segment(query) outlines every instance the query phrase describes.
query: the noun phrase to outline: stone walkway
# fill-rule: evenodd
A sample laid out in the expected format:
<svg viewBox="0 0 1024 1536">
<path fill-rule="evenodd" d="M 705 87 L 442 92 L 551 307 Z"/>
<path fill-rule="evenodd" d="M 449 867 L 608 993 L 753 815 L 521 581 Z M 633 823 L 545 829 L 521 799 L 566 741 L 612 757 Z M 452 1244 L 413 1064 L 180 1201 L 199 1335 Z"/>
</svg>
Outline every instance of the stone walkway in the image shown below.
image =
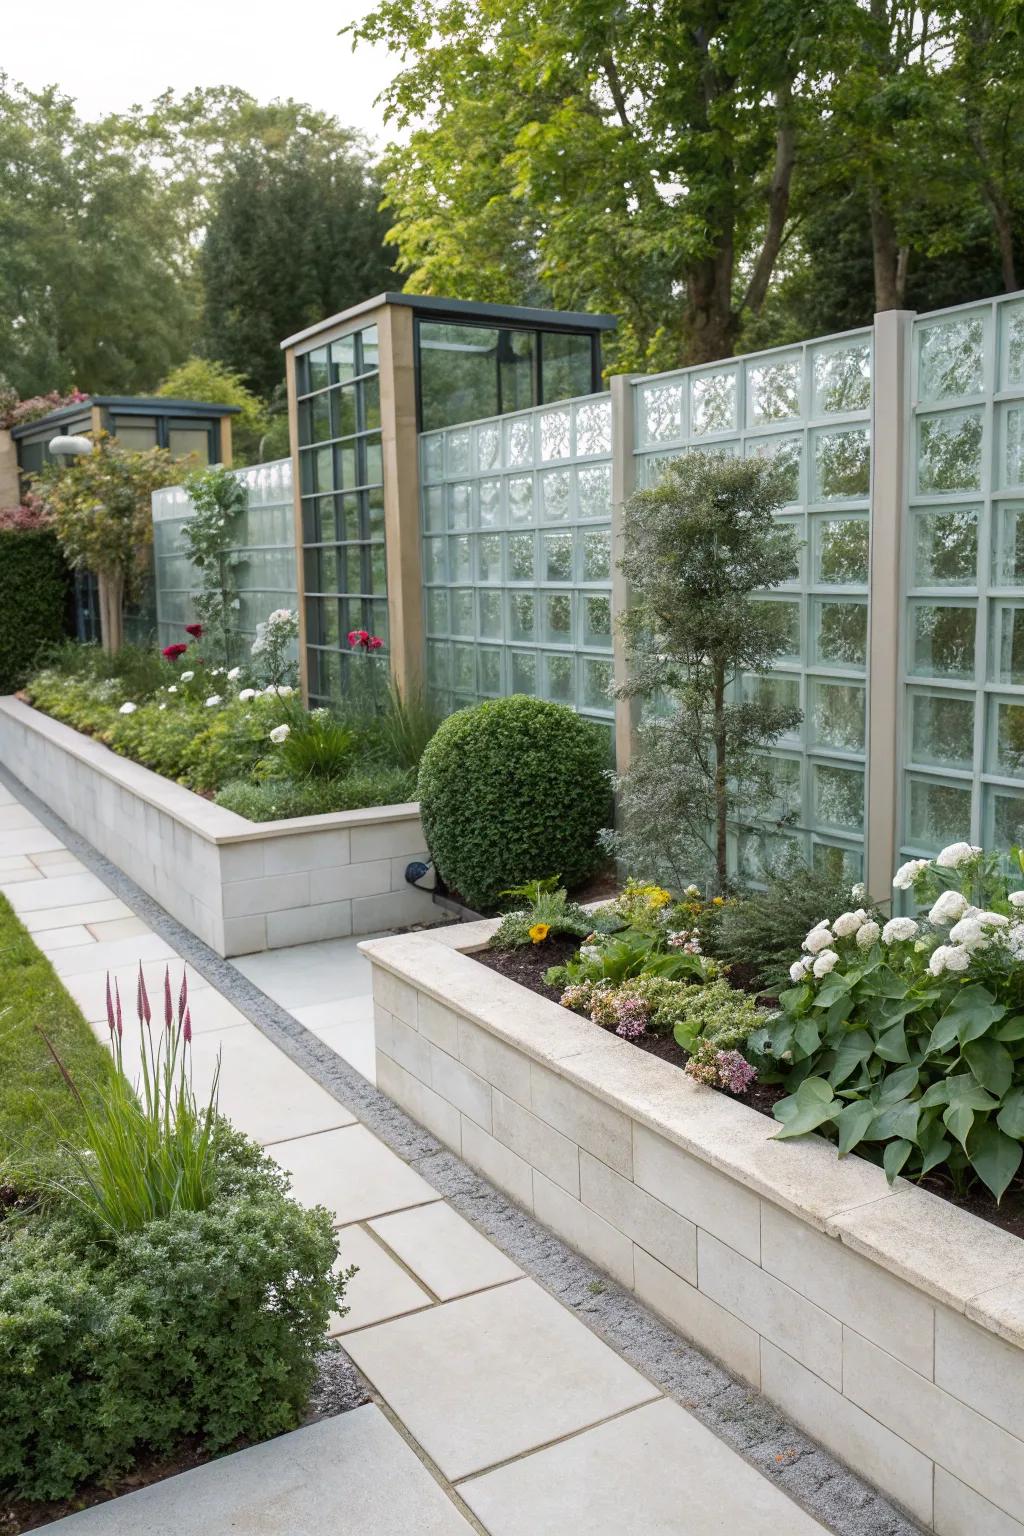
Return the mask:
<svg viewBox="0 0 1024 1536">
<path fill-rule="evenodd" d="M 352 1311 L 332 1327 L 373 1388 L 375 1402 L 47 1526 L 85 1536 L 218 1536 L 221 1531 L 271 1536 L 457 1536 L 471 1531 L 507 1536 L 706 1536 L 733 1530 L 747 1536 L 812 1536 L 826 1529 L 591 1330 L 446 1202 L 430 1184 L 189 965 L 195 1081 L 200 1094 L 221 1057 L 220 1108 L 291 1173 L 297 1199 L 325 1204 L 336 1215 L 342 1262 L 360 1267 L 348 1293 Z M 176 983 L 184 960 L 0 784 L 0 886 L 102 1039 L 106 1039 L 104 988 L 108 969 L 131 1001 L 139 959 L 156 996 L 167 964 Z M 333 941 L 239 959 L 236 968 L 368 1078 L 373 1070 L 369 968 L 352 941 Z"/>
</svg>

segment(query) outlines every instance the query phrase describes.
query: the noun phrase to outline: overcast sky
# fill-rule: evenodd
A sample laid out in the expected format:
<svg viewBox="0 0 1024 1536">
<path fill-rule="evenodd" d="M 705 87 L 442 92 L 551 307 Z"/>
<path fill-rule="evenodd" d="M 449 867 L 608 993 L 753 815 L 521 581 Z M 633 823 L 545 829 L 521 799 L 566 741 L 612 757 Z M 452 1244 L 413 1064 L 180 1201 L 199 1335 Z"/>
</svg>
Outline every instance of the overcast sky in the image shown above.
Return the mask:
<svg viewBox="0 0 1024 1536">
<path fill-rule="evenodd" d="M 55 83 L 78 101 L 81 114 L 88 119 L 151 100 L 169 86 L 180 91 L 196 85 L 235 84 L 262 100 L 291 96 L 332 112 L 346 125 L 360 128 L 379 143 L 385 138 L 383 119 L 373 100 L 395 71 L 399 61 L 385 51 L 362 46 L 353 54 L 350 39 L 336 36 L 340 27 L 369 10 L 372 0 L 178 0 L 162 7 L 140 0 L 104 0 L 102 5 L 65 22 L 30 5 L 4 5 L 0 68 L 32 88 Z"/>
</svg>

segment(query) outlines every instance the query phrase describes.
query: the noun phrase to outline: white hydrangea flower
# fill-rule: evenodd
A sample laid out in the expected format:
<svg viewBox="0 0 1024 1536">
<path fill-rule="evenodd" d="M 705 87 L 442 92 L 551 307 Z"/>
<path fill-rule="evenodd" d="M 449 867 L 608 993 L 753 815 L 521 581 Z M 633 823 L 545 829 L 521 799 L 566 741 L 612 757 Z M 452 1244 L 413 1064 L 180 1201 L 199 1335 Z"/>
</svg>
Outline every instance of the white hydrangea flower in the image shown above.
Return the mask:
<svg viewBox="0 0 1024 1536">
<path fill-rule="evenodd" d="M 247 702 L 256 696 L 256 690 L 253 688 L 247 688 L 240 691 L 238 697 L 240 701 Z"/>
<path fill-rule="evenodd" d="M 221 695 L 214 694 L 205 699 L 205 707 L 214 707 L 218 705 L 222 702 Z"/>
<path fill-rule="evenodd" d="M 272 625 L 289 622 L 291 621 L 293 616 L 292 610 L 285 608 L 281 608 L 270 613 L 267 622 Z"/>
<path fill-rule="evenodd" d="M 963 916 L 968 907 L 968 903 L 965 897 L 959 892 L 950 890 L 944 892 L 939 896 L 928 914 L 930 922 L 936 925 L 946 926 L 955 922 Z"/>
<path fill-rule="evenodd" d="M 686 887 L 685 894 L 692 896 L 700 896 L 700 888 L 695 884 L 691 884 Z M 1024 892 L 1021 892 L 1022 896 L 1024 896 Z"/>
<path fill-rule="evenodd" d="M 970 959 L 969 951 L 965 948 L 953 945 L 940 945 L 932 952 L 928 968 L 931 974 L 937 976 L 942 975 L 944 971 L 961 972 L 966 970 Z"/>
<path fill-rule="evenodd" d="M 277 685 L 270 683 L 261 691 L 268 696 L 275 696 L 279 692 Z"/>
<path fill-rule="evenodd" d="M 984 942 L 984 930 L 976 918 L 965 916 L 951 928 L 949 936 L 950 942 L 960 944 L 969 949 L 976 947 Z"/>
<path fill-rule="evenodd" d="M 162 711 L 166 709 L 166 703 L 161 702 L 158 707 L 159 710 Z"/>
<path fill-rule="evenodd" d="M 128 701 L 121 705 L 119 712 L 124 715 L 129 715 L 135 712 L 138 707 L 136 703 Z"/>
<path fill-rule="evenodd" d="M 290 733 L 290 727 L 286 724 L 281 724 L 273 729 L 269 734 L 269 739 L 276 744 L 281 744 L 286 740 Z"/>
<path fill-rule="evenodd" d="M 827 924 L 822 924 L 810 931 L 803 942 L 803 948 L 812 955 L 816 955 L 831 943 L 832 935 L 829 930 Z"/>
<path fill-rule="evenodd" d="M 863 909 L 856 911 L 846 912 L 837 917 L 832 924 L 834 934 L 838 937 L 846 937 L 855 934 L 865 920 L 866 914 Z"/>
<path fill-rule="evenodd" d="M 231 681 L 237 681 L 241 673 L 241 669 L 239 666 L 235 666 L 227 672 L 227 678 Z"/>
<path fill-rule="evenodd" d="M 975 919 L 982 927 L 991 928 L 1001 928 L 1009 926 L 1009 919 L 1005 916 L 990 910 L 982 910 L 977 912 Z"/>
<path fill-rule="evenodd" d="M 867 886 L 862 882 L 857 882 L 851 887 L 850 896 L 853 901 L 859 903 L 863 903 L 867 898 Z"/>
<path fill-rule="evenodd" d="M 829 974 L 838 962 L 839 956 L 834 950 L 824 949 L 817 956 L 813 965 L 813 972 L 816 977 L 821 978 Z"/>
<path fill-rule="evenodd" d="M 170 694 L 176 694 L 178 690 L 176 685 L 169 685 L 166 691 Z"/>
<path fill-rule="evenodd" d="M 965 842 L 956 842 L 945 847 L 937 856 L 935 862 L 939 867 L 948 868 L 956 868 L 982 852 L 981 848 Z"/>
<path fill-rule="evenodd" d="M 1008 929 L 1005 935 L 1002 935 L 1008 948 L 1015 959 L 1024 961 L 1024 923 L 1017 923 Z"/>
<path fill-rule="evenodd" d="M 1017 890 L 1009 893 L 1008 899 L 1011 905 L 1015 907 L 1020 907 L 1024 906 L 1024 890 Z"/>
<path fill-rule="evenodd" d="M 913 859 L 903 864 L 897 871 L 893 879 L 893 887 L 898 890 L 910 890 L 918 874 L 923 870 L 929 867 L 930 861 L 926 859 Z"/>
<path fill-rule="evenodd" d="M 180 675 L 182 682 L 190 682 L 195 676 L 195 672 L 191 670 L 183 671 Z"/>
<path fill-rule="evenodd" d="M 897 917 L 889 920 L 882 929 L 882 940 L 887 946 L 897 942 L 903 942 L 916 938 L 919 932 L 919 925 L 914 919 L 907 917 Z"/>
<path fill-rule="evenodd" d="M 789 971 L 790 979 L 795 983 L 799 983 L 807 975 L 808 963 L 802 960 L 796 960 L 791 966 Z"/>
<path fill-rule="evenodd" d="M 856 935 L 856 941 L 859 947 L 866 949 L 870 948 L 878 939 L 881 931 L 878 923 L 873 920 L 866 920 L 858 929 Z"/>
<path fill-rule="evenodd" d="M 280 697 L 289 697 L 295 692 L 294 688 L 289 685 L 279 685 L 277 688 L 277 695 Z"/>
</svg>

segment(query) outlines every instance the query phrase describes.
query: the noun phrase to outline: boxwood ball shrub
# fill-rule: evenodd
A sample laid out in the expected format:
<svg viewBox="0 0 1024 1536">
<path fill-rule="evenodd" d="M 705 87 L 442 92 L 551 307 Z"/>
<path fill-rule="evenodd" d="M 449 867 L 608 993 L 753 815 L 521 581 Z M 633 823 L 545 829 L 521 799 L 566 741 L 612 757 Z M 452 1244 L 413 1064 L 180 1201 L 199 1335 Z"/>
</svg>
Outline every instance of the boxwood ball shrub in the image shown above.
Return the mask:
<svg viewBox="0 0 1024 1536">
<path fill-rule="evenodd" d="M 418 791 L 425 836 L 439 874 L 473 909 L 494 909 L 506 889 L 540 877 L 557 874 L 570 889 L 591 874 L 599 861 L 598 834 L 608 824 L 611 798 L 607 771 L 607 747 L 599 729 L 563 705 L 515 695 L 461 710 L 444 721 L 424 751 L 419 770 Z"/>
</svg>

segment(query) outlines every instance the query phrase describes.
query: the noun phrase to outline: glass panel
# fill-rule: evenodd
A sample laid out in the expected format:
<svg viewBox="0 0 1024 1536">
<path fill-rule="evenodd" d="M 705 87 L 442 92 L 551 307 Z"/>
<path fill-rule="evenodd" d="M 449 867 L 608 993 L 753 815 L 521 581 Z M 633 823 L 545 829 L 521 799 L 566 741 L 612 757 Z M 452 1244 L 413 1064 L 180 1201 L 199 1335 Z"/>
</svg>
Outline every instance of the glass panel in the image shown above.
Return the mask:
<svg viewBox="0 0 1024 1536">
<path fill-rule="evenodd" d="M 747 426 L 755 426 L 799 416 L 802 366 L 799 356 L 775 361 L 747 365 Z"/>
<path fill-rule="evenodd" d="M 659 384 L 649 384 L 641 386 L 639 392 L 640 431 L 642 442 L 674 441 L 682 438 L 683 382 Z"/>
<path fill-rule="evenodd" d="M 421 437 L 422 448 L 421 453 L 425 480 L 434 481 L 443 478 L 444 468 L 443 460 L 444 446 L 444 439 L 443 434 L 438 433 L 431 436 Z"/>
<path fill-rule="evenodd" d="M 866 515 L 840 518 L 826 518 L 818 517 L 813 520 L 813 531 L 816 581 L 823 584 L 867 586 L 869 576 L 869 524 Z"/>
<path fill-rule="evenodd" d="M 385 547 L 383 543 L 376 543 L 368 546 L 370 577 L 369 593 L 376 596 L 386 594 L 387 589 L 387 580 Z"/>
<path fill-rule="evenodd" d="M 801 616 L 801 606 L 799 601 L 780 601 L 776 599 L 764 599 L 765 603 L 771 603 L 774 608 L 782 613 L 785 626 L 784 639 L 784 649 L 778 653 L 778 660 L 799 662 L 802 655 Z"/>
<path fill-rule="evenodd" d="M 358 430 L 357 396 L 356 391 L 362 386 L 350 385 L 332 392 L 335 416 L 333 427 L 324 432 L 323 436 L 350 436 Z M 326 411 L 328 396 L 321 397 Z M 315 399 L 312 403 L 315 407 Z"/>
<path fill-rule="evenodd" d="M 530 463 L 533 459 L 533 418 L 523 417 L 504 423 L 505 461 L 508 466 L 514 467 Z"/>
<path fill-rule="evenodd" d="M 499 332 L 493 328 L 419 321 L 419 360 L 423 426 L 425 431 L 495 415 L 498 411 L 498 377 L 497 360 Z"/>
<path fill-rule="evenodd" d="M 1008 486 L 1018 486 L 1024 484 L 1024 406 L 1016 404 L 1002 406 L 1003 473 L 1002 484 Z"/>
<path fill-rule="evenodd" d="M 451 627 L 453 635 L 472 636 L 474 632 L 474 594 L 471 588 L 451 589 L 450 595 L 451 609 Z"/>
<path fill-rule="evenodd" d="M 1002 330 L 1002 382 L 1005 389 L 1024 385 L 1024 303 L 1019 302 L 1001 305 L 999 311 Z"/>
<path fill-rule="evenodd" d="M 919 327 L 919 361 L 918 394 L 922 401 L 935 401 L 978 394 L 983 388 L 983 351 L 984 325 L 980 315 L 960 315 Z"/>
<path fill-rule="evenodd" d="M 593 386 L 592 375 L 592 343 L 590 335 L 573 335 L 545 331 L 540 336 L 542 371 L 542 403 L 567 399 L 590 392 Z"/>
<path fill-rule="evenodd" d="M 499 373 L 500 411 L 505 412 L 527 409 L 537 403 L 535 396 L 535 362 L 536 336 L 534 332 L 504 329 L 499 334 Z"/>
<path fill-rule="evenodd" d="M 871 378 L 871 348 L 870 341 L 846 347 L 817 351 L 814 360 L 814 414 L 818 416 L 866 409 L 870 404 Z"/>
<path fill-rule="evenodd" d="M 533 581 L 535 577 L 535 534 L 529 533 L 508 535 L 508 580 L 513 581 Z"/>
<path fill-rule="evenodd" d="M 611 452 L 611 404 L 609 399 L 575 406 L 575 450 L 578 455 L 587 455 Z"/>
<path fill-rule="evenodd" d="M 330 351 L 331 357 L 331 383 L 344 382 L 354 377 L 356 372 L 355 353 L 355 337 L 354 333 L 338 339 L 331 343 Z"/>
<path fill-rule="evenodd" d="M 476 452 L 476 469 L 484 473 L 497 469 L 500 465 L 501 440 L 499 428 L 495 423 L 477 427 L 475 432 Z"/>
<path fill-rule="evenodd" d="M 969 786 L 911 777 L 907 781 L 908 808 L 907 813 L 908 840 L 912 846 L 934 851 L 955 841 L 969 840 L 971 831 L 971 790 Z"/>
<path fill-rule="evenodd" d="M 544 618 L 543 639 L 549 643 L 570 643 L 572 635 L 572 596 L 569 592 L 556 594 L 544 594 L 542 599 Z"/>
<path fill-rule="evenodd" d="M 985 790 L 985 824 L 984 845 L 988 848 L 994 848 L 1004 853 L 1012 847 L 1024 845 L 1024 796 L 1023 792 L 991 786 Z"/>
<path fill-rule="evenodd" d="M 817 501 L 860 498 L 868 496 L 870 481 L 870 458 L 869 435 L 867 427 L 856 427 L 834 431 L 819 431 L 814 437 L 814 466 L 815 482 L 813 499 Z"/>
<path fill-rule="evenodd" d="M 716 432 L 736 430 L 736 375 L 734 371 L 695 376 L 691 380 L 691 413 L 692 435 L 701 436 Z"/>
<path fill-rule="evenodd" d="M 307 354 L 308 382 L 310 391 L 316 391 L 327 387 L 330 383 L 329 370 L 329 349 L 325 346 L 314 350 Z"/>
<path fill-rule="evenodd" d="M 532 640 L 536 638 L 536 600 L 533 593 L 524 591 L 512 591 L 508 593 L 509 615 L 509 635 L 514 640 Z"/>
<path fill-rule="evenodd" d="M 427 583 L 442 584 L 447 580 L 447 573 L 445 553 L 445 540 L 441 538 L 430 538 L 424 540 L 424 578 Z"/>
<path fill-rule="evenodd" d="M 428 681 L 433 687 L 448 688 L 450 681 L 450 654 L 447 644 L 427 642 L 427 673 Z"/>
<path fill-rule="evenodd" d="M 535 519 L 534 496 L 534 481 L 532 475 L 509 476 L 507 483 L 509 522 L 513 524 L 533 523 Z"/>
<path fill-rule="evenodd" d="M 539 432 L 540 456 L 543 461 L 557 460 L 570 457 L 570 439 L 571 419 L 569 410 L 565 408 L 542 413 L 539 418 Z"/>
<path fill-rule="evenodd" d="M 478 653 L 478 691 L 485 696 L 499 696 L 502 692 L 502 655 L 500 649 L 493 647 L 481 647 Z"/>
<path fill-rule="evenodd" d="M 613 677 L 613 665 L 611 661 L 584 657 L 581 662 L 582 674 L 581 708 L 610 713 L 614 707 L 611 692 Z"/>
<path fill-rule="evenodd" d="M 916 601 L 910 604 L 909 624 L 911 659 L 910 671 L 919 676 L 948 676 L 973 677 L 975 668 L 976 611 L 974 607 L 964 607 Z"/>
<path fill-rule="evenodd" d="M 913 581 L 918 586 L 974 586 L 977 579 L 977 543 L 978 513 L 976 508 L 951 508 L 933 511 L 917 510 L 913 515 L 914 538 Z"/>
<path fill-rule="evenodd" d="M 608 595 L 584 594 L 581 599 L 582 617 L 581 645 L 609 648 L 612 642 L 611 600 Z"/>
<path fill-rule="evenodd" d="M 990 663 L 989 670 L 991 680 L 1001 683 L 1024 684 L 1024 606 L 1009 602 L 997 601 L 992 603 Z"/>
<path fill-rule="evenodd" d="M 1024 502 L 1003 502 L 993 508 L 993 559 L 992 582 L 994 586 L 1024 586 Z"/>
<path fill-rule="evenodd" d="M 478 535 L 476 542 L 477 546 L 477 580 L 485 583 L 501 581 L 501 536 L 497 534 Z"/>
<path fill-rule="evenodd" d="M 450 538 L 448 551 L 450 578 L 453 582 L 467 582 L 471 580 L 472 573 L 470 537 L 466 535 Z"/>
<path fill-rule="evenodd" d="M 210 435 L 206 428 L 182 428 L 168 427 L 168 449 L 174 459 L 194 458 L 199 465 L 209 464 L 209 449 Z"/>
<path fill-rule="evenodd" d="M 611 577 L 611 529 L 593 529 L 584 531 L 581 536 L 582 554 L 580 565 L 581 569 L 581 579 L 585 582 L 609 581 Z"/>
<path fill-rule="evenodd" d="M 568 469 L 543 470 L 538 476 L 542 517 L 549 521 L 562 521 L 568 519 L 570 512 L 570 473 Z"/>
<path fill-rule="evenodd" d="M 534 696 L 536 692 L 536 652 L 511 651 L 511 693 Z"/>
<path fill-rule="evenodd" d="M 557 653 L 543 653 L 544 680 L 544 696 L 551 700 L 568 704 L 575 703 L 575 656 Z"/>
<path fill-rule="evenodd" d="M 863 880 L 863 854 L 861 850 L 816 842 L 813 847 L 812 858 L 813 867 L 816 871 L 848 884 Z"/>
<path fill-rule="evenodd" d="M 909 755 L 913 763 L 970 769 L 973 763 L 974 745 L 974 701 L 972 697 L 964 697 L 946 693 L 928 693 L 913 688 L 908 691 L 910 708 Z"/>
<path fill-rule="evenodd" d="M 485 479 L 478 482 L 479 526 L 484 527 L 497 526 L 501 521 L 501 481 L 497 479 Z"/>
<path fill-rule="evenodd" d="M 800 501 L 800 470 L 802 454 L 802 438 L 773 435 L 767 437 L 746 439 L 745 452 L 748 457 L 755 456 L 773 460 L 787 471 L 784 480 L 784 492 L 787 502 L 792 503 Z"/>
<path fill-rule="evenodd" d="M 446 525 L 445 521 L 443 488 L 438 485 L 424 488 L 423 497 L 423 513 L 424 531 L 435 532 L 443 531 Z"/>
<path fill-rule="evenodd" d="M 502 610 L 502 593 L 496 589 L 482 590 L 478 593 L 479 606 L 479 632 L 482 637 L 501 640 L 503 633 Z"/>
<path fill-rule="evenodd" d="M 775 673 L 769 676 L 761 675 L 748 675 L 743 678 L 743 692 L 745 697 L 773 709 L 800 710 L 800 682 L 798 677 L 791 677 L 781 673 Z M 799 736 L 800 729 L 798 725 L 793 733 L 787 733 L 792 736 Z"/>
<path fill-rule="evenodd" d="M 471 696 L 475 693 L 476 677 L 476 647 L 472 645 L 456 644 L 452 646 L 452 687 L 457 694 Z"/>
<path fill-rule="evenodd" d="M 157 428 L 155 418 L 122 416 L 112 418 L 112 434 L 123 449 L 130 452 L 145 452 L 157 446 Z"/>
<path fill-rule="evenodd" d="M 570 582 L 573 577 L 573 538 L 571 532 L 561 533 L 546 532 L 541 534 L 542 550 L 542 579 L 546 581 L 564 583 Z"/>
<path fill-rule="evenodd" d="M 363 329 L 357 334 L 358 348 L 358 365 L 362 373 L 377 369 L 379 365 L 379 341 L 377 325 L 372 325 Z"/>
<path fill-rule="evenodd" d="M 866 664 L 868 603 L 817 599 L 814 602 L 814 657 L 817 662 L 844 667 L 863 668 Z"/>
<path fill-rule="evenodd" d="M 611 513 L 611 466 L 607 464 L 581 466 L 575 470 L 577 493 L 578 516 L 582 518 L 596 518 L 609 517 Z"/>
<path fill-rule="evenodd" d="M 448 520 L 450 529 L 458 529 L 469 528 L 471 521 L 471 485 L 467 482 L 455 482 L 448 485 Z"/>
<path fill-rule="evenodd" d="M 1024 700 L 989 698 L 989 717 L 986 744 L 986 771 L 1010 777 L 1024 777 Z"/>
<path fill-rule="evenodd" d="M 471 469 L 471 435 L 469 430 L 448 431 L 445 440 L 446 472 L 450 476 L 459 476 L 468 474 Z"/>
<path fill-rule="evenodd" d="M 817 824 L 848 831 L 862 832 L 864 823 L 864 770 L 831 764 L 813 763 L 812 770 L 814 817 Z"/>
<path fill-rule="evenodd" d="M 810 719 L 813 740 L 820 745 L 853 752 L 863 752 L 865 743 L 865 690 L 863 685 L 834 683 L 810 678 Z"/>
<path fill-rule="evenodd" d="M 918 417 L 918 490 L 926 494 L 981 489 L 981 456 L 983 429 L 982 412 L 977 410 Z"/>
<path fill-rule="evenodd" d="M 448 592 L 443 589 L 430 589 L 426 595 L 426 625 L 428 634 L 445 636 L 448 631 Z"/>
</svg>

